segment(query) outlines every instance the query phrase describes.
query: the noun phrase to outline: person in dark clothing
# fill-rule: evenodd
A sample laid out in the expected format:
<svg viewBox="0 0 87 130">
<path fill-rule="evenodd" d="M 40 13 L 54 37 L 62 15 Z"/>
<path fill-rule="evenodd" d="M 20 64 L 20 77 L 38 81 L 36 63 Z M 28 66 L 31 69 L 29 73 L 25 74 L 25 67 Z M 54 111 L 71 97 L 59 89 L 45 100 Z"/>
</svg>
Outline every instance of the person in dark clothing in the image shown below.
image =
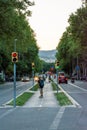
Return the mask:
<svg viewBox="0 0 87 130">
<path fill-rule="evenodd" d="M 38 84 L 39 84 L 40 92 L 40 97 L 43 97 L 43 93 L 44 81 L 43 77 L 39 77 Z"/>
</svg>

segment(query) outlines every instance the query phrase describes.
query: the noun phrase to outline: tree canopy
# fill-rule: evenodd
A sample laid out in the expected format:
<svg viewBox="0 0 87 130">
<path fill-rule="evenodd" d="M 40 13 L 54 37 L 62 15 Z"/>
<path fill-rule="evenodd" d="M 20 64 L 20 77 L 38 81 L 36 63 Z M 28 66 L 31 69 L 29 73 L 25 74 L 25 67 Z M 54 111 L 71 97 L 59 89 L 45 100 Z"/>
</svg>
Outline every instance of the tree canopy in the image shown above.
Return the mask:
<svg viewBox="0 0 87 130">
<path fill-rule="evenodd" d="M 14 51 L 14 47 L 16 46 L 16 51 L 18 52 L 19 56 L 19 61 L 17 64 L 17 73 L 22 73 L 22 70 L 28 72 L 28 74 L 31 70 L 31 63 L 34 62 L 38 62 L 40 60 L 38 56 L 39 47 L 38 47 L 35 33 L 31 27 L 29 23 L 29 21 L 27 21 L 27 17 L 31 17 L 32 12 L 28 9 L 30 9 L 29 7 L 34 5 L 35 3 L 28 0 L 0 0 L 0 61 L 1 59 L 0 66 L 0 71 L 3 70 L 6 72 L 4 73 L 11 73 L 12 69 L 11 53 Z M 6 68 L 4 67 L 5 65 L 6 67 Z M 7 71 L 10 70 L 10 72 Z"/>
<path fill-rule="evenodd" d="M 71 14 L 68 20 L 69 24 L 69 25 L 66 29 L 66 30 L 63 34 L 61 38 L 59 43 L 58 44 L 57 49 L 58 51 L 56 55 L 57 59 L 60 61 L 60 65 L 66 72 L 71 73 L 72 73 L 73 70 L 77 64 L 77 56 L 78 58 L 78 64 L 81 68 L 82 64 L 84 64 L 86 68 L 87 64 L 86 63 L 87 56 L 87 52 L 86 54 L 87 50 L 87 7 L 82 6 L 82 7 L 77 10 L 76 12 Z"/>
</svg>

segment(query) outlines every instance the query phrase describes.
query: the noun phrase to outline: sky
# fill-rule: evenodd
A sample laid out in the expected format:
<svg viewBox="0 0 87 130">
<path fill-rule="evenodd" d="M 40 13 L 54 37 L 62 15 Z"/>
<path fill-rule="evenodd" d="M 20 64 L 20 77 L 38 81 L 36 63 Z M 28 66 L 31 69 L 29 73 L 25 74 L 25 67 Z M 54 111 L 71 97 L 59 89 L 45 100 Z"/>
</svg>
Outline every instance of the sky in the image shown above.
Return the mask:
<svg viewBox="0 0 87 130">
<path fill-rule="evenodd" d="M 62 37 L 63 31 L 64 33 L 69 24 L 68 23 L 69 16 L 72 15 L 70 14 L 76 12 L 77 9 L 81 7 L 82 3 L 81 0 L 34 0 L 35 5 L 30 8 L 31 12 L 32 10 L 32 15 L 33 16 L 29 17 L 29 23 L 31 27 L 34 31 L 36 35 L 37 44 L 40 48 L 40 50 L 52 50 L 57 48 L 55 47 L 57 47 L 61 37 Z M 32 1 L 34 1 L 32 0 L 30 0 Z"/>
</svg>

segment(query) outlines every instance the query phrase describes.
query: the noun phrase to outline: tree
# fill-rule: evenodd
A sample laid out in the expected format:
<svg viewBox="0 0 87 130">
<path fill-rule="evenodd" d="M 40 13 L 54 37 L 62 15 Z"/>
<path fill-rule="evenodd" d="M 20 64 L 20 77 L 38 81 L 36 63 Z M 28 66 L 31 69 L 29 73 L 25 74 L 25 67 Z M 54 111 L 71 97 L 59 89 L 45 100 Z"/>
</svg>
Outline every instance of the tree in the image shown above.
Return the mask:
<svg viewBox="0 0 87 130">
<path fill-rule="evenodd" d="M 87 59 L 87 52 L 86 54 L 87 48 L 87 8 L 85 7 L 83 7 L 79 9 L 75 13 L 70 15 L 68 22 L 69 22 L 69 26 L 67 27 L 65 32 L 64 32 L 60 41 L 57 48 L 58 51 L 56 55 L 57 59 L 59 59 L 63 70 L 64 68 L 67 71 L 66 69 L 67 65 L 70 70 L 73 65 L 74 69 L 77 64 L 76 61 L 78 56 L 79 63 L 78 61 L 80 67 L 83 62 L 84 64 L 86 57 Z M 71 67 L 70 65 L 71 63 Z M 86 67 L 86 64 L 85 65 Z"/>
<path fill-rule="evenodd" d="M 0 37 L 0 45 L 3 50 L 4 50 L 5 54 L 9 60 L 10 62 L 7 62 L 9 67 L 9 70 L 13 70 L 11 69 L 10 69 L 12 65 L 11 63 L 11 54 L 14 50 L 14 45 L 15 39 L 17 39 L 16 44 L 16 50 L 19 54 L 19 62 L 17 68 L 18 72 L 16 73 L 20 73 L 23 68 L 23 66 L 25 70 L 29 72 L 29 71 L 31 67 L 31 63 L 32 61 L 36 61 L 37 58 L 35 57 L 38 57 L 38 48 L 36 38 L 35 38 L 36 36 L 33 30 L 30 26 L 29 23 L 26 18 L 27 16 L 31 16 L 31 11 L 29 9 L 30 6 L 34 5 L 34 2 L 30 2 L 29 0 L 10 0 L 12 1 L 8 0 L 5 1 L 1 0 L 0 3 Z M 0 55 L 2 60 L 0 64 L 2 70 L 3 68 L 4 63 L 3 59 L 3 55 L 2 54 Z M 7 72 L 7 68 L 5 71 Z"/>
</svg>

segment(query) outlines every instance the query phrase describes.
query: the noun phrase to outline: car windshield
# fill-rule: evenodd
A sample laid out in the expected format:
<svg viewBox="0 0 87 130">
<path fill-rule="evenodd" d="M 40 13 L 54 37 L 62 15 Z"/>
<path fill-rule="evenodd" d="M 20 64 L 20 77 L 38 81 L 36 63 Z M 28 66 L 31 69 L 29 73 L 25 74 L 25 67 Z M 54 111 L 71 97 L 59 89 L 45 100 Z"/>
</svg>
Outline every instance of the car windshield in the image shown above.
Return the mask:
<svg viewBox="0 0 87 130">
<path fill-rule="evenodd" d="M 64 76 L 64 73 L 59 73 L 59 76 Z"/>
</svg>

